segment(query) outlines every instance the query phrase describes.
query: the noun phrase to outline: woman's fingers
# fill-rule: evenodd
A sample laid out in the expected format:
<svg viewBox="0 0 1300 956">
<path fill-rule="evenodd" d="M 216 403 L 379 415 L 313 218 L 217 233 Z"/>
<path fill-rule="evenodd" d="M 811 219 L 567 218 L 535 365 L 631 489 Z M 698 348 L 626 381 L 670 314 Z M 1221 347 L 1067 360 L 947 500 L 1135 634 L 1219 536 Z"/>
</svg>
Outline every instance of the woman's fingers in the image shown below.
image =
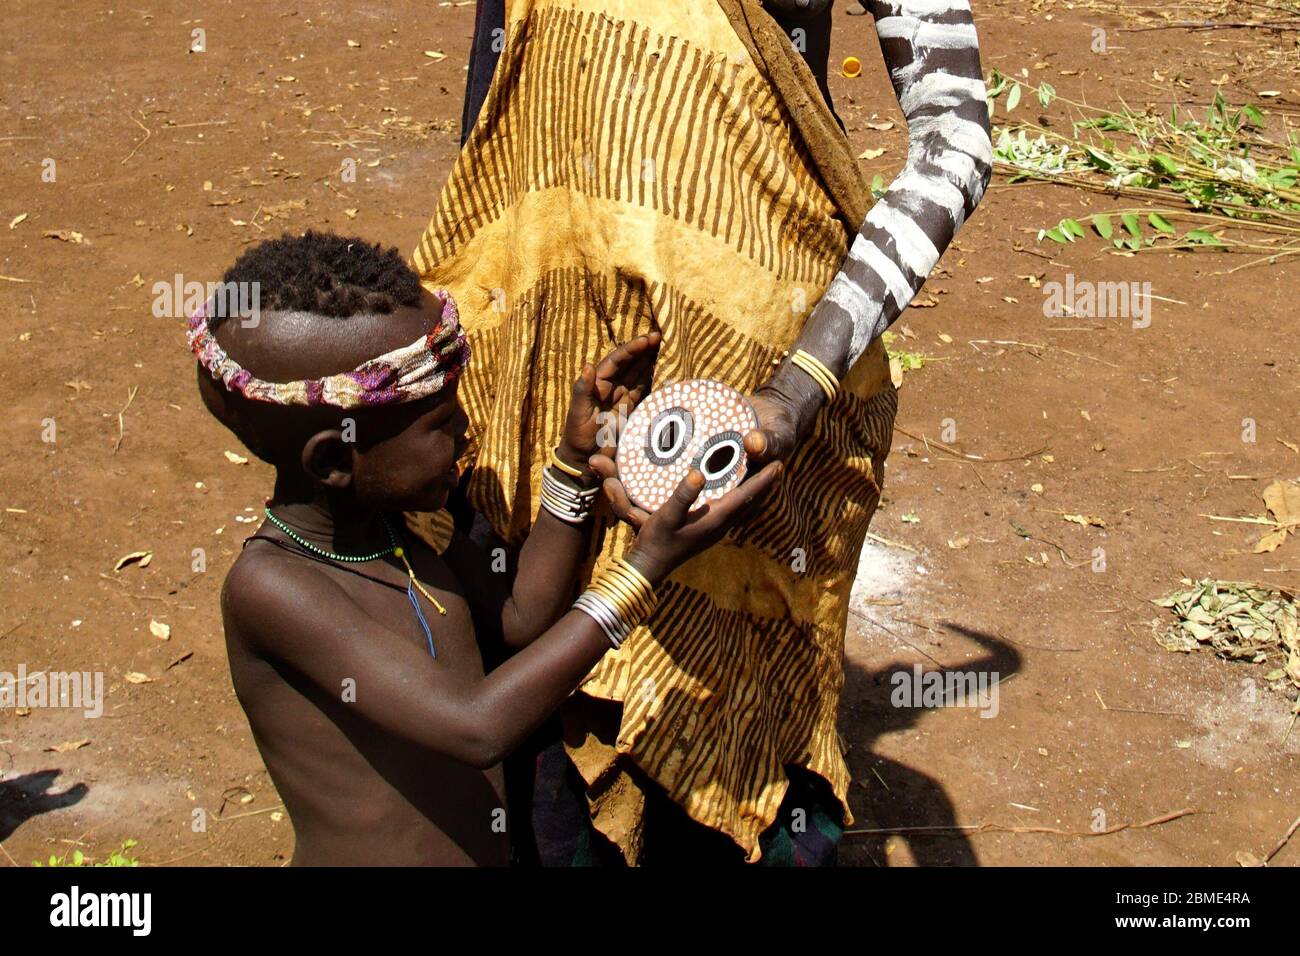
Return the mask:
<svg viewBox="0 0 1300 956">
<path fill-rule="evenodd" d="M 648 390 L 658 355 L 658 348 L 662 339 L 661 333 L 655 331 L 635 338 L 615 348 L 595 366 L 594 403 L 601 409 L 614 413 L 620 421 L 628 416 Z"/>
<path fill-rule="evenodd" d="M 770 446 L 770 440 L 767 435 L 760 427 L 746 433 L 743 440 L 746 453 L 751 459 L 761 460 L 767 453 Z"/>
<path fill-rule="evenodd" d="M 625 379 L 635 382 L 648 379 L 658 357 L 658 350 L 661 338 L 660 334 L 656 332 L 642 337 L 637 341 L 643 343 L 637 349 L 635 354 L 626 369 Z"/>
</svg>

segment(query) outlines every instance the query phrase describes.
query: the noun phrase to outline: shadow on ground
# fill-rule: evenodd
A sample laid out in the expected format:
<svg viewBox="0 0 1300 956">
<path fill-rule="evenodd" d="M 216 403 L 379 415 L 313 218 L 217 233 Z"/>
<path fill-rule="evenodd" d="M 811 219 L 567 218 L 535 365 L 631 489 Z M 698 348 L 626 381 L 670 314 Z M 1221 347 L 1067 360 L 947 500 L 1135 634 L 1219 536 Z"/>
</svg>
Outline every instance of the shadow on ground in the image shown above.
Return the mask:
<svg viewBox="0 0 1300 956">
<path fill-rule="evenodd" d="M 851 747 L 847 759 L 853 780 L 849 800 L 856 821 L 849 830 L 872 830 L 919 827 L 956 827 L 959 823 L 943 782 L 921 770 L 875 753 L 876 743 L 882 735 L 915 728 L 933 706 L 895 706 L 893 701 L 900 674 L 911 677 L 913 664 L 897 662 L 876 671 L 846 663 L 844 698 L 846 706 L 841 717 L 841 732 Z M 980 645 L 987 653 L 955 667 L 926 669 L 940 674 L 987 675 L 986 681 L 1004 681 L 1021 668 L 1021 654 L 999 637 L 964 626 L 945 624 L 946 628 Z M 961 832 L 935 833 L 900 834 L 915 862 L 922 866 L 979 866 L 979 861 L 969 838 Z M 847 833 L 840 848 L 840 865 L 889 866 L 886 844 L 891 835 L 874 833 Z"/>
<path fill-rule="evenodd" d="M 84 783 L 78 783 L 61 792 L 50 792 L 61 771 L 56 769 L 47 769 L 0 781 L 0 842 L 7 840 L 24 822 L 39 815 L 74 805 L 82 800 L 90 791 Z"/>
</svg>

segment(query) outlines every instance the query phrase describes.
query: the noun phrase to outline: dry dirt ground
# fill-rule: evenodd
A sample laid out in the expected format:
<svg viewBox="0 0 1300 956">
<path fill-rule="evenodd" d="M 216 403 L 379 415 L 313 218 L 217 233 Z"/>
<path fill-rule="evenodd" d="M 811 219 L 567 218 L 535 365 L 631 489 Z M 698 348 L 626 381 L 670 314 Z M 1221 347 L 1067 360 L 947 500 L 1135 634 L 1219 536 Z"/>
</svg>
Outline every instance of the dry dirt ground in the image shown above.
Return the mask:
<svg viewBox="0 0 1300 956">
<path fill-rule="evenodd" d="M 269 488 L 268 469 L 224 457 L 243 450 L 200 409 L 180 319 L 153 317 L 155 281 L 216 279 L 244 245 L 287 230 L 326 226 L 412 249 L 455 154 L 473 7 L 440 3 L 63 5 L 13 0 L 0 43 L 0 221 L 0 258 L 0 435 L 0 669 L 103 671 L 106 712 L 96 721 L 68 709 L 0 710 L 0 860 L 21 864 L 78 846 L 98 858 L 130 837 L 143 863 L 280 865 L 292 854 L 292 835 L 228 682 L 216 599 L 221 581 Z M 1298 406 L 1300 335 L 1293 323 L 1296 270 L 1280 265 L 1221 275 L 1242 260 L 1218 254 L 1110 256 L 1097 241 L 1062 247 L 1034 242 L 1038 228 L 1097 207 L 1088 193 L 998 181 L 923 293 L 938 304 L 906 313 L 903 346 L 929 359 L 904 379 L 897 437 L 875 533 L 892 543 L 867 548 L 848 645 L 841 728 L 853 771 L 857 828 L 995 824 L 1086 832 L 1195 809 L 1170 823 L 1094 837 L 1003 831 L 847 836 L 842 864 L 1232 864 L 1238 851 L 1266 854 L 1297 815 L 1298 732 L 1284 744 L 1292 701 L 1264 686 L 1259 668 L 1163 651 L 1151 637 L 1152 604 L 1188 576 L 1300 583 L 1300 542 L 1268 555 L 1250 554 L 1251 528 L 1198 516 L 1258 513 L 1264 484 L 1300 473 Z M 1049 79 L 1064 96 L 1096 103 L 1206 104 L 1217 78 L 1233 103 L 1273 87 L 1269 122 L 1280 127 L 1300 106 L 1296 73 L 1260 68 L 1251 51 L 1295 41 L 1256 31 L 1122 33 L 1129 20 L 1083 4 L 978 1 L 985 68 Z M 834 77 L 833 89 L 855 148 L 886 150 L 864 165 L 888 177 L 904 160 L 906 137 L 866 18 L 848 16 L 836 10 L 834 58 L 861 56 L 862 78 Z M 1043 293 L 1023 277 L 1064 278 L 1152 282 L 1152 324 L 1043 318 Z M 999 672 L 998 713 L 892 708 L 890 672 L 919 663 Z M 121 555 L 147 549 L 152 562 L 113 572 Z M 1276 855 L 1274 866 L 1300 863 L 1300 839 Z M 339 182 L 343 158 L 360 160 L 356 183 Z M 1062 512 L 1101 517 L 1105 528 L 1064 522 Z M 1092 28 L 1108 30 L 1109 52 L 1091 52 Z M 981 463 L 934 446 L 950 418 L 949 445 Z M 205 30 L 206 52 L 189 53 L 195 29 Z M 44 237 L 47 230 L 77 231 L 83 242 Z M 1242 441 L 1244 418 L 1255 420 L 1257 441 Z M 193 571 L 193 549 L 205 549 L 206 571 Z M 193 833 L 194 810 L 206 811 L 207 830 Z M 171 626 L 167 641 L 151 633 L 151 620 Z M 1092 570 L 1094 548 L 1105 549 L 1105 571 Z"/>
</svg>

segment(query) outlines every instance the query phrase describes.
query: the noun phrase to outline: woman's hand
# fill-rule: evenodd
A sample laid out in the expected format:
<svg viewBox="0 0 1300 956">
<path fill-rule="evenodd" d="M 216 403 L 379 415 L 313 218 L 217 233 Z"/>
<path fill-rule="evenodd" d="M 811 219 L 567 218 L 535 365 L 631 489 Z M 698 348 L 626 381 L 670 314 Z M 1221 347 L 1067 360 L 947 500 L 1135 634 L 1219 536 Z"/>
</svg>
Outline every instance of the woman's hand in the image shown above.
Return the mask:
<svg viewBox="0 0 1300 956">
<path fill-rule="evenodd" d="M 779 395 L 765 393 L 761 388 L 748 398 L 759 420 L 759 427 L 747 433 L 744 440 L 745 450 L 750 459 L 758 463 L 785 460 L 793 453 L 800 437 L 798 407 Z"/>
<path fill-rule="evenodd" d="M 780 479 L 784 466 L 779 462 L 770 463 L 720 499 L 706 503 L 694 511 L 690 510 L 705 485 L 705 478 L 696 468 L 690 471 L 665 504 L 651 515 L 634 505 L 617 477 L 615 464 L 607 455 L 596 455 L 591 460 L 592 468 L 604 478 L 604 489 L 614 514 L 637 529 L 636 543 L 625 557 L 654 584 L 658 584 L 682 563 L 716 543 L 732 528 L 753 516 Z"/>
<path fill-rule="evenodd" d="M 589 470 L 588 459 L 597 452 L 613 453 L 618 438 L 618 427 L 649 391 L 661 337 L 660 332 L 650 332 L 617 347 L 595 365 L 586 364 L 573 385 L 569 410 L 561 442 L 556 451 L 562 461 L 574 467 Z"/>
<path fill-rule="evenodd" d="M 748 398 L 759 420 L 759 428 L 748 432 L 744 440 L 745 452 L 755 464 L 786 460 L 793 454 L 801 440 L 808 434 L 825 399 L 824 393 L 809 376 L 788 362 L 780 368 Z"/>
</svg>

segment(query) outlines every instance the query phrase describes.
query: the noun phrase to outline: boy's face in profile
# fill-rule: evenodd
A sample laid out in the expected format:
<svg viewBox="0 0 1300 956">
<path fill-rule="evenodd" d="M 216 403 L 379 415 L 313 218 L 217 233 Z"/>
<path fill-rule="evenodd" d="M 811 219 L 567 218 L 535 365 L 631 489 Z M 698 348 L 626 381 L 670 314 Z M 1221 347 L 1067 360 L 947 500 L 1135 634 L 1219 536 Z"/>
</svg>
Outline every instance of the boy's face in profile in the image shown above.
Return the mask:
<svg viewBox="0 0 1300 956">
<path fill-rule="evenodd" d="M 421 401 L 372 410 L 358 421 L 358 441 L 352 451 L 352 489 L 360 504 L 386 511 L 435 511 L 443 507 L 459 479 L 457 461 L 465 451 L 468 419 L 457 398 L 457 382 L 450 388 Z M 371 441 L 365 441 L 361 432 L 369 426 L 375 431 Z"/>
<path fill-rule="evenodd" d="M 285 407 L 249 400 L 225 390 L 200 368 L 200 392 L 210 411 L 281 472 L 296 470 L 332 491 L 350 493 L 361 505 L 387 511 L 409 510 L 432 511 L 442 507 L 458 479 L 457 459 L 465 452 L 468 420 L 457 399 L 457 384 L 418 401 L 344 411 L 326 408 Z M 265 312 L 256 327 L 229 320 L 216 327 L 215 338 L 233 359 L 260 379 L 283 382 L 313 379 L 351 370 L 380 355 L 409 344 L 432 329 L 442 309 L 438 299 L 425 292 L 419 307 L 401 307 L 389 314 L 366 314 L 338 318 L 298 312 Z"/>
</svg>

